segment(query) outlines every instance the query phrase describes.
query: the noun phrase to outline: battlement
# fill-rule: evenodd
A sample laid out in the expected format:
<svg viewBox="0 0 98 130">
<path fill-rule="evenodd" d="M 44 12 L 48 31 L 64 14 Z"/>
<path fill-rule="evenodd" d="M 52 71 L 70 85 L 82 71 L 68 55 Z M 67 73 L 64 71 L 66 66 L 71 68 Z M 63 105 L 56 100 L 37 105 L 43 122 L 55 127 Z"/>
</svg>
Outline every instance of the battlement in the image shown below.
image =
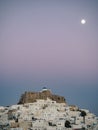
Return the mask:
<svg viewBox="0 0 98 130">
<path fill-rule="evenodd" d="M 36 102 L 37 99 L 42 99 L 47 100 L 45 99 L 50 98 L 52 100 L 57 102 L 58 103 L 66 103 L 66 101 L 64 97 L 62 96 L 60 96 L 52 94 L 53 93 L 49 90 L 45 88 L 43 88 L 42 91 L 38 92 L 26 92 L 23 94 L 22 94 L 20 99 L 18 103 L 18 104 L 31 103 Z"/>
</svg>

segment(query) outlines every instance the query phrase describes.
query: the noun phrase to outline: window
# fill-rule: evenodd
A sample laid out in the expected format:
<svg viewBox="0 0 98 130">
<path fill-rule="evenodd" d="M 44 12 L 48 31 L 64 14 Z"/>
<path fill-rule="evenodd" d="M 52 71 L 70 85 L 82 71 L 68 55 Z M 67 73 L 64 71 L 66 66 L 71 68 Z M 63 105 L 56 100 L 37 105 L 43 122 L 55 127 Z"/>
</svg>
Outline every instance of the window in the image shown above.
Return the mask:
<svg viewBox="0 0 98 130">
<path fill-rule="evenodd" d="M 58 97 L 58 100 L 60 100 L 60 97 Z"/>
</svg>

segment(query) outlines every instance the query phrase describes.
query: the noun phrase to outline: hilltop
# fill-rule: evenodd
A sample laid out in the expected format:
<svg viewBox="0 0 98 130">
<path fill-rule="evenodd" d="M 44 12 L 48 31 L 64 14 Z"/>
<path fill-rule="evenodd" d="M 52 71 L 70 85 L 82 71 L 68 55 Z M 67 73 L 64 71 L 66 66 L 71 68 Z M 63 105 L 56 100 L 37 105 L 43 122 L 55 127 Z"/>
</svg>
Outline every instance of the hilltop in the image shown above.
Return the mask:
<svg viewBox="0 0 98 130">
<path fill-rule="evenodd" d="M 18 104 L 6 107 L 1 106 L 0 109 L 0 130 L 98 130 L 98 117 L 92 113 L 88 112 L 90 111 L 86 109 L 82 109 L 77 106 L 73 105 L 74 106 L 69 106 L 66 102 L 65 98 L 64 97 L 52 94 L 51 90 L 46 89 L 48 88 L 44 88 L 39 92 L 25 92 L 21 97 Z"/>
<path fill-rule="evenodd" d="M 62 96 L 52 94 L 51 90 L 50 90 L 45 87 L 39 92 L 26 92 L 23 94 L 22 94 L 20 99 L 18 103 L 18 104 L 31 103 L 36 102 L 37 99 L 42 99 L 46 100 L 48 98 L 52 100 L 57 102 L 58 103 L 66 103 L 66 101 L 64 97 Z"/>
</svg>

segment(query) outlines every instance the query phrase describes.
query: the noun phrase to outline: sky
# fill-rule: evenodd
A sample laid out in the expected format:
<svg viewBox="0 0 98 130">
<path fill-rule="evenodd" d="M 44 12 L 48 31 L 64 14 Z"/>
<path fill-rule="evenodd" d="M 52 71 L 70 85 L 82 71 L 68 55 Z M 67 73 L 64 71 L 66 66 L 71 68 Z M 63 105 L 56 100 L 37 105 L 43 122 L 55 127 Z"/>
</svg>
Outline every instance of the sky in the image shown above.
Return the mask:
<svg viewBox="0 0 98 130">
<path fill-rule="evenodd" d="M 0 106 L 5 106 L 15 104 L 19 101 L 20 95 L 26 91 L 40 91 L 44 87 L 51 89 L 53 93 L 59 95 L 64 96 L 68 104 L 75 104 L 81 108 L 85 108 L 96 114 L 98 117 L 98 101 L 97 103 L 98 95 L 98 46 L 98 0 L 19 0 L 15 1 L 11 0 L 0 0 Z M 81 24 L 81 19 L 86 19 L 86 24 Z"/>
</svg>

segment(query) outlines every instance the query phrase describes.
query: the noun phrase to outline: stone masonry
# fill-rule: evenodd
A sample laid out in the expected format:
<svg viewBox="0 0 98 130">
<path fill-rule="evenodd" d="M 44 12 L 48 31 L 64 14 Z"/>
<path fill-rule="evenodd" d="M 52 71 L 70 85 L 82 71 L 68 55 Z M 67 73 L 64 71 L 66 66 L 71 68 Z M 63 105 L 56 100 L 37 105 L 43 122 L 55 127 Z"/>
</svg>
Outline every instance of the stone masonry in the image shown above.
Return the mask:
<svg viewBox="0 0 98 130">
<path fill-rule="evenodd" d="M 66 103 L 66 101 L 64 97 L 52 94 L 50 90 L 46 89 L 44 90 L 43 90 L 40 92 L 26 92 L 23 94 L 22 95 L 18 103 L 18 104 L 31 103 L 36 102 L 37 99 L 42 99 L 47 100 L 45 99 L 50 98 L 52 100 L 57 102 L 58 103 Z"/>
</svg>

